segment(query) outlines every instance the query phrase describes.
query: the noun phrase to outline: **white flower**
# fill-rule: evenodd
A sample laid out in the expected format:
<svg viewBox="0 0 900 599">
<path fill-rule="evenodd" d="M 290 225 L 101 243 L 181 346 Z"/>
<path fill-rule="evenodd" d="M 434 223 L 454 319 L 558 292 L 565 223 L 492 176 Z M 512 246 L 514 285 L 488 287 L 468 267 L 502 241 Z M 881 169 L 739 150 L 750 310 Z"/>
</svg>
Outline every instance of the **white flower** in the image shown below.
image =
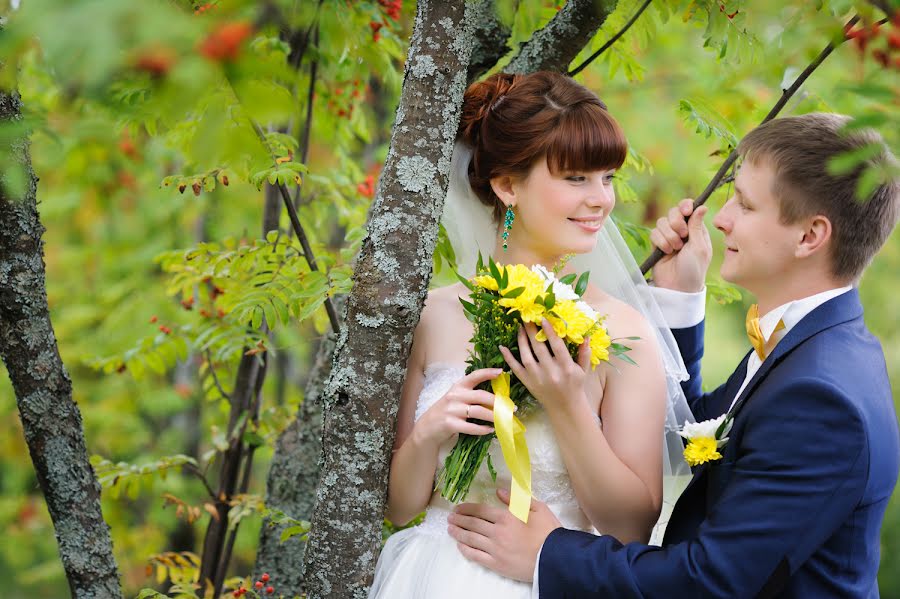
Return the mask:
<svg viewBox="0 0 900 599">
<path fill-rule="evenodd" d="M 540 276 L 546 281 L 550 282 L 552 286 L 552 291 L 555 296 L 557 301 L 566 300 L 576 300 L 580 299 L 571 286 L 559 281 L 552 272 L 548 270 L 542 265 L 533 265 L 531 270 Z"/>
<path fill-rule="evenodd" d="M 598 314 L 590 305 L 583 301 L 576 301 L 576 307 L 592 320 L 596 322 L 599 316 Z"/>
<path fill-rule="evenodd" d="M 728 440 L 727 436 L 731 429 L 733 424 L 733 419 L 728 418 L 728 414 L 724 414 L 717 418 L 695 423 L 685 423 L 682 429 L 678 434 L 687 439 L 702 438 L 714 438 L 718 441 L 716 445 L 720 448 L 725 445 Z M 728 420 L 720 436 L 716 436 L 716 432 L 726 419 Z"/>
</svg>

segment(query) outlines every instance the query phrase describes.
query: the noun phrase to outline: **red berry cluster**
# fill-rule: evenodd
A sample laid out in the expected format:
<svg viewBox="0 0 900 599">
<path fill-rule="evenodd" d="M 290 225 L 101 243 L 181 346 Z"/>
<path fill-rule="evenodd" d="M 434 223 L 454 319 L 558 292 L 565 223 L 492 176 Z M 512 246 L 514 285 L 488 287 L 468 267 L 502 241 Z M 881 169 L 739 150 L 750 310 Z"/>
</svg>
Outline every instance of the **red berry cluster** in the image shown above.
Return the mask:
<svg viewBox="0 0 900 599">
<path fill-rule="evenodd" d="M 357 184 L 357 191 L 363 196 L 369 199 L 373 199 L 375 192 L 375 177 L 372 175 L 366 175 L 364 182 Z"/>
<path fill-rule="evenodd" d="M 381 37 L 380 31 L 384 26 L 388 25 L 388 20 L 398 21 L 402 10 L 402 0 L 378 0 L 378 3 L 384 12 L 385 18 L 380 21 L 374 20 L 370 21 L 369 25 L 373 34 L 373 41 L 378 42 Z"/>
<path fill-rule="evenodd" d="M 269 574 L 265 573 L 260 576 L 260 579 L 253 584 L 255 590 L 259 592 L 263 592 L 267 595 L 272 595 L 276 591 L 272 585 L 267 585 L 270 579 Z M 245 587 L 241 586 L 233 591 L 233 597 L 240 597 L 248 592 Z"/>
<path fill-rule="evenodd" d="M 194 11 L 194 15 L 198 15 L 213 9 L 216 5 L 213 3 L 205 3 L 196 7 Z"/>
<path fill-rule="evenodd" d="M 160 78 L 166 75 L 171 69 L 177 61 L 177 57 L 175 53 L 171 48 L 164 46 L 156 46 L 149 48 L 145 48 L 138 53 L 133 60 L 133 65 L 136 70 L 145 72 L 154 78 Z"/>
<path fill-rule="evenodd" d="M 362 96 L 362 81 L 357 79 L 351 83 L 347 82 L 335 88 L 327 104 L 328 108 L 340 118 L 351 119 L 356 105 Z"/>
<path fill-rule="evenodd" d="M 222 24 L 208 35 L 199 46 L 199 52 L 209 60 L 220 62 L 233 62 L 238 58 L 243 41 L 253 33 L 253 25 L 248 21 L 235 21 Z"/>
<path fill-rule="evenodd" d="M 846 38 L 853 40 L 860 55 L 865 55 L 867 50 L 871 50 L 871 57 L 883 67 L 900 70 L 900 18 L 900 8 L 894 14 L 888 27 L 882 27 L 880 23 L 863 24 L 857 28 L 845 27 Z"/>
</svg>

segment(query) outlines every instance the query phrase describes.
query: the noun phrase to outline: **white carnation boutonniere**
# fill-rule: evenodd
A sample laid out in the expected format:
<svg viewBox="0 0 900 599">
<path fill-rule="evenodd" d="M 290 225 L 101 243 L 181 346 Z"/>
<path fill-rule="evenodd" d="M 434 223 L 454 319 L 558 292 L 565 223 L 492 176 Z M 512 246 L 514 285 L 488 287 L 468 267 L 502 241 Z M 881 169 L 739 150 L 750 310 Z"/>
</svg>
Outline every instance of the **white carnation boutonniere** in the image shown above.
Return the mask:
<svg viewBox="0 0 900 599">
<path fill-rule="evenodd" d="M 722 455 L 717 451 L 729 441 L 727 436 L 733 425 L 733 416 L 729 413 L 716 418 L 696 423 L 686 423 L 678 434 L 689 441 L 684 451 L 685 460 L 691 467 L 721 459 Z"/>
</svg>

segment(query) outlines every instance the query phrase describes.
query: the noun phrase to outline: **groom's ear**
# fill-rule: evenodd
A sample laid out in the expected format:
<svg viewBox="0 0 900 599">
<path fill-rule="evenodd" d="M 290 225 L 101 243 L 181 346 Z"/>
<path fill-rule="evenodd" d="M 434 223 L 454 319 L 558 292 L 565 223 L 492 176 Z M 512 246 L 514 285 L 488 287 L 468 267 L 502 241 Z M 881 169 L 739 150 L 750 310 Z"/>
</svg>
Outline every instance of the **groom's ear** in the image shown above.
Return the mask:
<svg viewBox="0 0 900 599">
<path fill-rule="evenodd" d="M 496 195 L 507 207 L 515 205 L 516 199 L 512 176 L 505 175 L 507 176 L 501 176 L 490 179 L 490 184 L 492 189 Z"/>
<path fill-rule="evenodd" d="M 796 257 L 801 258 L 805 258 L 824 250 L 832 235 L 832 225 L 829 219 L 823 215 L 816 215 L 807 221 L 806 226 L 801 239 L 795 250 Z"/>
</svg>

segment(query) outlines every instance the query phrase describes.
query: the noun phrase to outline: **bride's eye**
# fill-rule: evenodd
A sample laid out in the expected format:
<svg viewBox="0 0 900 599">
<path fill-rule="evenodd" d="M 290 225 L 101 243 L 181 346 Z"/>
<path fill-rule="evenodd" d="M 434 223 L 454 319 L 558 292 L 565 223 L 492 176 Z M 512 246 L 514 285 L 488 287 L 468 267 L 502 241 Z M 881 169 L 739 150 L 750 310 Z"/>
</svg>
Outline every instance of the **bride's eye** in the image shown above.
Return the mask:
<svg viewBox="0 0 900 599">
<path fill-rule="evenodd" d="M 604 176 L 604 182 L 607 184 L 612 184 L 613 182 L 617 177 L 616 173 L 612 172 L 614 173 L 609 173 Z"/>
<path fill-rule="evenodd" d="M 566 177 L 566 180 L 574 182 L 580 182 L 578 183 L 585 181 L 585 177 L 582 175 L 570 175 Z"/>
</svg>

